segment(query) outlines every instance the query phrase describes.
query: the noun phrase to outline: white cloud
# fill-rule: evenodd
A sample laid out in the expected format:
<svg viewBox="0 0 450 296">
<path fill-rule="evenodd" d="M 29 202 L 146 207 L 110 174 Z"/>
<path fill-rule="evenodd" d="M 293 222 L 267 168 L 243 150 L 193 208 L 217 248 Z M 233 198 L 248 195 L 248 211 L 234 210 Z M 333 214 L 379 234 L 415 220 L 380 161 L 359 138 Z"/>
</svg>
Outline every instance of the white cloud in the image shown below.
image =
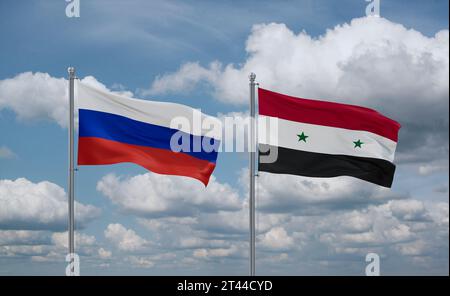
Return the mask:
<svg viewBox="0 0 450 296">
<path fill-rule="evenodd" d="M 75 245 L 79 248 L 83 247 L 92 246 L 96 243 L 96 239 L 95 236 L 89 235 L 83 233 L 77 232 L 75 232 Z M 52 241 L 55 246 L 59 248 L 66 249 L 67 251 L 68 247 L 68 233 L 66 232 L 56 232 L 52 234 Z"/>
<path fill-rule="evenodd" d="M 217 213 L 204 213 L 198 216 L 198 223 L 193 226 L 195 229 L 204 230 L 218 234 L 227 235 L 245 235 L 248 233 L 249 223 L 249 210 L 247 201 L 245 201 L 242 207 L 239 211 L 230 212 L 228 211 L 221 211 Z M 276 225 L 285 222 L 287 219 L 286 215 L 277 213 L 273 214 L 269 212 L 265 213 L 260 212 L 258 207 L 256 222 L 256 232 L 261 233 L 266 232 Z"/>
<path fill-rule="evenodd" d="M 428 164 L 419 166 L 419 174 L 423 176 L 427 176 L 432 174 L 442 172 L 446 172 L 448 173 L 449 168 L 448 164 L 449 163 L 445 164 L 439 163 L 441 164 Z"/>
<path fill-rule="evenodd" d="M 257 249 L 269 269 L 274 268 L 281 261 L 291 264 L 309 264 L 312 269 L 322 265 L 333 271 L 332 263 L 338 260 L 346 262 L 352 258 L 363 258 L 366 253 L 374 251 L 387 258 L 395 258 L 402 261 L 406 266 L 416 266 L 420 261 L 420 268 L 429 268 L 438 264 L 432 258 L 446 258 L 443 252 L 448 246 L 448 203 L 422 202 L 377 186 L 352 178 L 320 179 L 261 174 L 258 178 L 257 221 Z M 211 260 L 223 262 L 246 258 L 248 249 L 248 206 L 245 200 L 239 203 L 239 210 L 228 211 L 218 210 L 211 212 L 202 208 L 197 211 L 190 212 L 190 216 L 152 215 L 148 218 L 140 212 L 130 210 L 130 213 L 138 216 L 138 222 L 151 232 L 152 248 L 143 248 L 134 260 L 133 266 L 145 265 L 149 262 L 148 266 L 189 266 Z M 109 181 L 102 184 L 118 197 L 126 195 L 141 183 L 128 182 L 133 178 L 122 179 L 113 176 L 113 182 Z M 151 250 L 155 251 L 160 250 L 172 250 L 187 260 L 163 261 L 159 262 L 149 254 Z M 242 170 L 241 184 L 245 191 L 247 186 L 247 172 Z M 169 192 L 162 196 L 170 200 L 175 193 L 174 186 L 167 186 Z M 115 182 L 128 184 L 126 186 L 117 186 Z M 426 248 L 421 245 L 421 241 L 427 241 Z M 349 267 L 342 272 L 349 272 L 353 267 Z M 168 211 L 166 206 L 158 210 Z M 154 181 L 151 186 L 157 186 L 158 182 Z M 277 256 L 281 251 L 284 255 Z M 152 194 L 151 190 L 144 189 Z"/>
<path fill-rule="evenodd" d="M 194 249 L 193 256 L 197 258 L 201 258 L 205 259 L 208 258 L 223 257 L 227 257 L 232 255 L 236 253 L 238 250 L 235 246 L 233 246 L 229 248 L 222 248 L 206 249 L 204 248 L 195 250 Z"/>
<path fill-rule="evenodd" d="M 320 235 L 320 241 L 333 247 L 338 253 L 342 250 L 354 250 L 355 253 L 361 250 L 368 250 L 372 247 L 378 247 L 385 248 L 391 244 L 401 243 L 413 240 L 416 238 L 414 234 L 409 226 L 398 221 L 389 216 L 385 216 L 383 212 L 378 208 L 376 208 L 372 211 L 366 212 L 365 217 L 367 219 L 375 219 L 371 223 L 371 227 L 369 230 L 361 232 L 347 232 L 343 229 L 339 228 L 332 232 L 325 232 Z M 333 220 L 329 218 L 328 223 Z"/>
<path fill-rule="evenodd" d="M 179 85 L 190 84 L 204 80 L 214 84 L 217 97 L 223 101 L 235 103 L 247 103 L 248 73 L 253 72 L 257 73 L 258 80 L 264 87 L 294 94 L 301 94 L 306 97 L 327 97 L 331 99 L 361 100 L 374 99 L 382 100 L 387 96 L 378 96 L 383 93 L 406 99 L 405 95 L 413 93 L 417 99 L 417 91 L 427 95 L 425 99 L 433 101 L 448 93 L 448 30 L 444 30 L 429 38 L 416 31 L 411 30 L 382 18 L 368 18 L 353 19 L 350 24 L 339 25 L 329 30 L 322 36 L 314 38 L 303 32 L 296 34 L 284 25 L 275 23 L 255 25 L 246 43 L 246 50 L 249 55 L 245 63 L 238 67 L 231 64 L 222 69 L 216 61 L 207 68 L 202 68 L 196 63 L 188 63 L 182 66 L 178 72 L 157 77 L 153 83 L 152 91 L 159 92 L 185 90 Z M 396 73 L 403 73 L 400 77 Z"/>
<path fill-rule="evenodd" d="M 4 256 L 11 257 L 21 257 L 28 256 L 32 261 L 39 262 L 63 262 L 68 250 L 68 236 L 67 232 L 35 231 L 21 230 L 19 231 L 11 230 L 0 231 L 0 257 Z M 83 256 L 91 256 L 95 253 L 93 251 L 96 244 L 95 236 L 87 235 L 78 231 L 75 234 L 75 238 L 76 252 Z"/>
<path fill-rule="evenodd" d="M 369 218 L 368 220 L 366 213 L 360 211 L 354 210 L 353 211 L 343 214 L 341 221 L 339 221 L 338 225 L 344 230 L 349 232 L 350 233 L 358 233 L 370 231 L 372 226 L 372 222 Z"/>
<path fill-rule="evenodd" d="M 20 178 L 15 180 L 0 180 L 0 229 L 35 230 L 61 230 L 67 228 L 67 197 L 64 189 L 53 183 L 46 181 L 34 183 L 24 178 Z M 77 222 L 77 226 L 83 228 L 85 224 L 99 216 L 101 210 L 91 205 L 86 205 L 76 202 L 75 205 L 75 217 Z"/>
<path fill-rule="evenodd" d="M 43 231 L 16 230 L 0 230 L 0 246 L 5 245 L 24 245 L 43 244 L 50 243 L 50 236 L 47 232 Z"/>
<path fill-rule="evenodd" d="M 193 225 L 198 223 L 197 221 L 197 217 L 166 217 L 162 218 L 158 217 L 159 218 L 153 218 L 149 219 L 143 218 L 138 218 L 137 221 L 142 225 L 148 229 L 152 231 L 165 231 L 173 225 L 175 224 L 188 226 Z"/>
<path fill-rule="evenodd" d="M 53 121 L 62 127 L 67 127 L 69 110 L 68 99 L 68 81 L 64 78 L 58 78 L 50 76 L 50 74 L 38 72 L 34 73 L 30 72 L 23 72 L 11 78 L 0 80 L 0 111 L 3 109 L 9 109 L 15 112 L 19 120 L 48 120 Z M 82 79 L 83 82 L 104 91 L 110 91 L 107 87 L 90 75 Z M 131 97 L 133 94 L 122 87 L 118 91 L 113 92 L 123 95 Z"/>
<path fill-rule="evenodd" d="M 5 246 L 0 246 L 0 257 L 5 257 L 26 256 L 45 256 L 51 250 L 51 246 L 43 245 L 7 245 Z"/>
<path fill-rule="evenodd" d="M 248 76 L 250 72 L 255 72 L 261 87 L 301 97 L 330 100 L 372 107 L 397 120 L 403 125 L 400 136 L 398 160 L 404 162 L 424 162 L 437 159 L 448 158 L 449 34 L 449 30 L 443 30 L 428 38 L 419 32 L 383 18 L 366 17 L 352 20 L 349 24 L 339 25 L 318 37 L 313 37 L 304 32 L 296 33 L 283 24 L 272 23 L 255 25 L 246 42 L 247 59 L 242 63 L 223 66 L 218 62 L 214 62 L 208 67 L 202 67 L 195 63 L 183 64 L 177 72 L 159 76 L 154 80 L 149 92 L 156 93 L 186 91 L 185 86 L 197 83 L 205 83 L 212 86 L 215 97 L 226 103 L 241 105 L 248 103 Z"/>
<path fill-rule="evenodd" d="M 258 189 L 258 197 L 257 201 L 259 210 L 272 213 L 299 213 L 311 215 L 332 209 L 349 209 L 367 206 L 370 204 L 377 204 L 385 202 L 392 199 L 398 199 L 406 197 L 388 189 L 350 177 L 325 178 L 311 178 L 289 175 L 277 175 L 264 173 L 260 173 L 257 179 Z M 248 175 L 244 169 L 241 175 L 241 183 L 247 184 Z"/>
<path fill-rule="evenodd" d="M 124 258 L 124 261 L 131 264 L 132 267 L 139 268 L 151 268 L 158 264 L 160 268 L 161 267 L 170 268 L 174 266 L 172 263 L 176 260 L 177 256 L 174 252 L 166 252 L 164 250 L 154 255 L 131 255 Z"/>
<path fill-rule="evenodd" d="M 6 159 L 10 159 L 16 157 L 16 154 L 11 150 L 8 147 L 4 146 L 0 146 L 0 159 L 2 158 Z"/>
<path fill-rule="evenodd" d="M 111 87 L 111 89 L 107 87 L 96 79 L 95 77 L 91 76 L 87 76 L 80 80 L 82 81 L 82 82 L 104 92 L 111 92 L 120 95 L 128 97 L 132 97 L 133 96 L 133 92 L 126 90 L 126 87 L 121 84 L 114 83 Z M 76 92 L 75 94 L 75 99 L 76 97 Z"/>
<path fill-rule="evenodd" d="M 159 76 L 153 81 L 151 89 L 141 91 L 142 95 L 156 95 L 164 93 L 173 92 L 175 93 L 185 91 L 191 91 L 199 81 L 206 81 L 210 83 L 215 83 L 217 78 L 221 75 L 221 64 L 217 62 L 214 62 L 209 65 L 209 68 L 205 68 L 201 66 L 196 62 L 190 62 L 181 66 L 179 70 L 175 73 Z"/>
<path fill-rule="evenodd" d="M 447 202 L 439 202 L 437 203 L 429 203 L 428 206 L 429 214 L 437 225 L 444 227 L 449 227 L 449 203 Z"/>
<path fill-rule="evenodd" d="M 318 214 L 305 213 L 301 215 L 288 215 L 288 219 L 283 219 L 273 226 L 271 230 L 258 236 L 257 246 L 260 256 L 267 264 L 265 270 L 278 269 L 280 259 L 272 258 L 274 251 L 287 253 L 289 257 L 289 263 L 293 266 L 307 265 L 311 268 L 302 271 L 309 275 L 316 270 L 320 274 L 326 271 L 319 268 L 324 263 L 327 271 L 332 270 L 332 274 L 342 273 L 359 274 L 358 266 L 352 266 L 352 260 L 361 260 L 369 252 L 375 252 L 382 256 L 384 264 L 401 264 L 411 271 L 426 273 L 432 269 L 445 270 L 448 259 L 448 203 L 424 202 L 412 199 L 387 201 L 377 205 L 372 205 L 349 211 L 345 209 L 337 209 L 330 211 L 325 211 Z M 346 262 L 346 267 L 334 266 L 334 262 Z M 265 218 L 266 213 L 260 213 L 261 219 Z"/>
<path fill-rule="evenodd" d="M 131 229 L 127 229 L 122 225 L 117 223 L 115 224 L 109 224 L 104 232 L 105 238 L 114 244 L 119 250 L 126 251 L 137 251 L 143 249 L 150 243 L 135 233 L 135 231 Z"/>
<path fill-rule="evenodd" d="M 410 256 L 418 256 L 426 253 L 429 249 L 430 245 L 426 243 L 422 240 L 417 240 L 409 243 L 401 244 L 397 245 L 396 248 L 399 252 L 400 254 Z"/>
<path fill-rule="evenodd" d="M 17 115 L 20 120 L 27 120 L 40 118 L 49 119 L 55 121 L 61 126 L 66 126 L 68 117 L 67 86 L 67 81 L 63 78 L 55 78 L 46 73 L 40 73 L 24 72 L 12 78 L 0 80 L 0 110 L 6 108 L 13 110 Z"/>
<path fill-rule="evenodd" d="M 261 241 L 262 246 L 273 250 L 284 250 L 289 249 L 293 246 L 294 240 L 293 238 L 289 236 L 285 229 L 282 227 L 274 227 L 269 231 L 262 236 Z"/>
<path fill-rule="evenodd" d="M 192 248 L 201 246 L 205 244 L 206 243 L 204 239 L 197 237 L 182 237 L 184 238 L 180 238 L 179 246 L 182 248 Z"/>
<path fill-rule="evenodd" d="M 430 219 L 428 212 L 423 202 L 416 200 L 398 200 L 389 202 L 389 207 L 393 215 L 398 218 L 405 221 L 426 221 Z"/>
<path fill-rule="evenodd" d="M 396 242 L 402 241 L 406 241 L 414 237 L 414 233 L 411 232 L 411 228 L 407 225 L 403 224 L 399 224 L 390 228 L 391 229 L 384 230 L 383 235 L 389 239 L 389 241 Z"/>
<path fill-rule="evenodd" d="M 155 264 L 153 261 L 148 258 L 140 256 L 128 256 L 127 259 L 128 263 L 129 261 L 133 267 L 142 268 L 150 268 L 154 266 Z"/>
<path fill-rule="evenodd" d="M 328 215 L 322 218 L 322 223 L 315 225 L 311 225 L 312 229 L 319 233 L 321 242 L 331 246 L 339 253 L 346 252 L 356 253 L 362 250 L 367 251 L 374 247 L 378 247 L 385 252 L 389 251 L 389 246 L 394 245 L 396 250 L 402 250 L 402 246 L 406 246 L 424 238 L 428 230 L 435 233 L 439 232 L 440 226 L 431 222 L 429 219 L 426 223 L 422 223 L 423 217 L 429 217 L 429 209 L 425 208 L 422 203 L 416 200 L 408 200 L 404 201 L 393 201 L 377 206 L 370 206 L 369 208 L 358 211 L 354 211 L 351 215 L 346 214 Z M 358 219 L 365 227 L 353 227 L 351 224 L 355 215 L 359 215 Z M 430 241 L 430 244 L 438 245 L 442 243 L 439 239 L 435 238 Z"/>
<path fill-rule="evenodd" d="M 227 210 L 231 211 L 238 210 L 241 205 L 237 193 L 232 187 L 227 184 L 220 184 L 213 176 L 206 188 L 198 181 L 182 177 L 172 176 L 164 176 L 152 173 L 148 173 L 128 178 L 120 178 L 112 174 L 103 177 L 97 184 L 97 189 L 114 203 L 120 206 L 121 210 L 145 217 L 174 216 L 188 216 L 199 211 L 214 212 L 220 210 Z"/>
<path fill-rule="evenodd" d="M 112 252 L 107 250 L 103 248 L 99 248 L 98 250 L 98 254 L 101 259 L 108 259 L 112 257 Z"/>
</svg>

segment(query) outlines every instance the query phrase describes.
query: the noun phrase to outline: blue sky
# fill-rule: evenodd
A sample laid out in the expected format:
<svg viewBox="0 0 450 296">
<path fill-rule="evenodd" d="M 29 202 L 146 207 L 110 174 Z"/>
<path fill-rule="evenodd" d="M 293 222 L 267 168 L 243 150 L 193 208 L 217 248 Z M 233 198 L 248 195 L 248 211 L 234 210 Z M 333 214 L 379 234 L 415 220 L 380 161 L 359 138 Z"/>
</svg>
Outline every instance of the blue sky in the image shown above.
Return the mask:
<svg viewBox="0 0 450 296">
<path fill-rule="evenodd" d="M 135 97 L 176 102 L 199 108 L 211 115 L 247 112 L 247 74 L 253 70 L 262 86 L 293 95 L 327 99 L 373 107 L 402 123 L 397 158 L 397 173 L 393 188 L 388 191 L 348 178 L 322 180 L 264 175 L 259 178 L 260 205 L 265 209 L 258 214 L 258 271 L 262 274 L 363 274 L 365 264 L 364 257 L 370 250 L 380 253 L 383 274 L 448 274 L 448 1 L 381 0 L 381 19 L 375 20 L 365 17 L 366 2 L 362 0 L 320 1 L 97 1 L 81 0 L 81 18 L 66 18 L 64 1 L 7 1 L 0 1 L 0 181 L 0 200 L 5 206 L 0 213 L 0 274 L 64 274 L 64 215 L 60 213 L 67 179 L 67 129 L 58 109 L 66 113 L 64 77 L 68 66 L 75 66 L 80 78 L 88 76 L 114 91 L 131 91 Z M 201 202 L 194 212 L 181 217 L 142 215 L 130 209 L 126 201 L 149 198 L 148 202 L 159 202 L 166 197 L 183 200 L 183 192 L 176 192 L 177 187 L 192 190 L 186 196 L 209 196 L 197 184 L 183 178 L 156 176 L 135 165 L 127 164 L 79 168 L 76 179 L 76 200 L 86 206 L 81 217 L 83 238 L 80 246 L 82 274 L 247 274 L 246 239 L 245 182 L 246 154 L 221 153 L 215 173 L 215 189 L 225 192 L 215 212 L 209 213 Z M 222 210 L 231 200 L 231 196 L 238 196 L 242 208 L 231 211 Z M 140 192 L 168 179 L 167 187 L 147 195 Z M 271 212 L 270 207 L 283 202 L 293 211 Z M 316 195 L 320 202 L 309 200 Z"/>
</svg>

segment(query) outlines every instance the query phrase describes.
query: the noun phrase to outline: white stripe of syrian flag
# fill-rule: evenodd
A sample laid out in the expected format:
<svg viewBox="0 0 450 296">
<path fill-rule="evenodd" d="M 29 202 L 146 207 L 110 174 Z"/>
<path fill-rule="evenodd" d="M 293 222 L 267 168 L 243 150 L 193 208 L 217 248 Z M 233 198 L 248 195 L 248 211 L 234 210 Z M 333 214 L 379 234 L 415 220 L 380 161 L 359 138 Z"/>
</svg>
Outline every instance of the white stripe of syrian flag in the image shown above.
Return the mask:
<svg viewBox="0 0 450 296">
<path fill-rule="evenodd" d="M 259 171 L 281 174 L 289 174 L 313 177 L 326 177 L 351 176 L 386 187 L 391 187 L 395 171 L 394 158 L 400 124 L 393 120 L 386 117 L 374 110 L 357 106 L 292 97 L 259 88 L 258 92 L 259 104 L 260 135 L 265 135 L 258 137 L 260 152 Z M 270 135 L 271 131 L 264 131 L 265 123 L 274 118 L 278 120 L 277 138 Z M 271 163 L 263 163 L 262 158 L 273 148 L 279 149 L 277 159 Z"/>
</svg>

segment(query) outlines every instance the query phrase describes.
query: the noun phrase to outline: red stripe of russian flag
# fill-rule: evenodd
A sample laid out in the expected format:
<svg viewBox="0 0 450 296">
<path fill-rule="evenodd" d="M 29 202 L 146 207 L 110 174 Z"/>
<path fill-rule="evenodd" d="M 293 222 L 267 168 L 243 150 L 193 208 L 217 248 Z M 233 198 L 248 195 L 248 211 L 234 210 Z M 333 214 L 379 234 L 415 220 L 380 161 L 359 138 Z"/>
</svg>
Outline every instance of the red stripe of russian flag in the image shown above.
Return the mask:
<svg viewBox="0 0 450 296">
<path fill-rule="evenodd" d="M 91 137 L 80 137 L 78 145 L 78 165 L 105 165 L 128 162 L 137 164 L 151 171 L 161 174 L 174 175 L 191 177 L 199 180 L 206 186 L 215 167 L 214 163 L 196 158 L 187 154 L 164 149 L 128 144 L 106 139 Z"/>
</svg>

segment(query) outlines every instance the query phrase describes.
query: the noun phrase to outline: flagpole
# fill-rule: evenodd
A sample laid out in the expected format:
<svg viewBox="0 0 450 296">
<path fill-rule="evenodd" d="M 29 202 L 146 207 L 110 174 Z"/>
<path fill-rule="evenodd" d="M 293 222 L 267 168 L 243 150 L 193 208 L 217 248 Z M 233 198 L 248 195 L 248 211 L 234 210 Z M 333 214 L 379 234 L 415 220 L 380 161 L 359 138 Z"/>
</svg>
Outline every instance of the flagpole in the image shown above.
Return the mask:
<svg viewBox="0 0 450 296">
<path fill-rule="evenodd" d="M 256 238 L 255 229 L 255 150 L 256 146 L 255 139 L 255 88 L 256 84 L 255 82 L 256 76 L 253 72 L 249 75 L 250 85 L 250 140 L 249 146 L 250 156 L 250 161 L 249 175 L 250 179 L 249 202 L 249 220 L 250 228 L 250 276 L 255 276 L 255 242 Z"/>
<path fill-rule="evenodd" d="M 74 265 L 73 263 L 75 250 L 74 241 L 74 223 L 75 225 L 74 216 L 74 91 L 75 69 L 74 67 L 68 67 L 69 81 L 69 167 L 68 190 L 68 217 L 69 215 L 68 228 L 69 252 L 71 260 L 70 265 L 71 263 L 70 275 L 74 275 Z"/>
</svg>

